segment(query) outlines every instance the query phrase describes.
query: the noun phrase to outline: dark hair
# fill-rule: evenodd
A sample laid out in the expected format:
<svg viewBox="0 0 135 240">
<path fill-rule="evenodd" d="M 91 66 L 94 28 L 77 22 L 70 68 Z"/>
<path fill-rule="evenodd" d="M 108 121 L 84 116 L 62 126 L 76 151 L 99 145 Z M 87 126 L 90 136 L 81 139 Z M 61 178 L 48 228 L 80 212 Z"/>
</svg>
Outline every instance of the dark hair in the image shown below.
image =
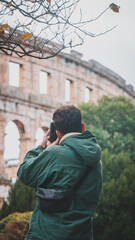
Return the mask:
<svg viewBox="0 0 135 240">
<path fill-rule="evenodd" d="M 76 107 L 73 105 L 66 105 L 61 107 L 60 107 L 54 112 L 53 116 L 53 120 L 55 128 L 63 135 L 67 134 L 65 133 L 76 132 L 82 132 L 82 115 L 80 109 Z"/>
</svg>

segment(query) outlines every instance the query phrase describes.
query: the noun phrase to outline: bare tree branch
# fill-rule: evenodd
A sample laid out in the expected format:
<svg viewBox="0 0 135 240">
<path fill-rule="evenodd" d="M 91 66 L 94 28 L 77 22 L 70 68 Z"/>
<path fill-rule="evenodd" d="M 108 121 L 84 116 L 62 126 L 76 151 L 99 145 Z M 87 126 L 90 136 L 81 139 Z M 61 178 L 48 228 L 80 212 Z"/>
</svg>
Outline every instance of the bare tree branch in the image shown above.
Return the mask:
<svg viewBox="0 0 135 240">
<path fill-rule="evenodd" d="M 96 17 L 92 19 L 83 19 L 82 10 L 76 21 L 76 10 L 80 1 L 81 0 L 49 0 L 51 1 L 43 0 L 1 0 L 0 3 L 0 50 L 8 55 L 16 54 L 20 57 L 29 56 L 41 59 L 46 59 L 52 57 L 56 55 L 62 50 L 66 48 L 71 48 L 75 46 L 82 45 L 84 41 L 85 36 L 96 37 L 111 31 L 114 27 L 98 34 L 90 33 L 85 26 L 101 18 L 110 7 L 111 5 L 112 10 L 112 4 L 107 8 Z"/>
</svg>

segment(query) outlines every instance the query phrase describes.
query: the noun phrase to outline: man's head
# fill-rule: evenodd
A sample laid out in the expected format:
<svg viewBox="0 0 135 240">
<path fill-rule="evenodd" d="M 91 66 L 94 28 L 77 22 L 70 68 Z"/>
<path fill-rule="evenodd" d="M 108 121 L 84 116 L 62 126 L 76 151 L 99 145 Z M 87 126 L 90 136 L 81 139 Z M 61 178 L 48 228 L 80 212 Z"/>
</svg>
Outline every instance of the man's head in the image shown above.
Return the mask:
<svg viewBox="0 0 135 240">
<path fill-rule="evenodd" d="M 82 132 L 82 115 L 80 109 L 76 107 L 73 105 L 66 105 L 61 107 L 60 107 L 54 112 L 53 116 L 53 120 L 55 127 L 60 133 L 62 136 L 68 133 L 73 132 Z"/>
</svg>

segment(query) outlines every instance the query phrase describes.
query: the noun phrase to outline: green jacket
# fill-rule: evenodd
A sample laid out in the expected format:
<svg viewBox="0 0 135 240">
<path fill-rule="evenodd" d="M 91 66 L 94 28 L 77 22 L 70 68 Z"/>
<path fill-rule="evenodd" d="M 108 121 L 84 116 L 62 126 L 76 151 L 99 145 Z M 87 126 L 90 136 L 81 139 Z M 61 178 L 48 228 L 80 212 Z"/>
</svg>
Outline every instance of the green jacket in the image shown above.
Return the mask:
<svg viewBox="0 0 135 240">
<path fill-rule="evenodd" d="M 79 179 L 83 174 L 88 166 L 91 166 L 90 172 L 84 180 L 82 184 L 76 192 L 71 205 L 67 211 L 54 213 L 44 213 L 36 206 L 33 212 L 30 223 L 29 229 L 26 236 L 26 240 L 92 240 L 92 217 L 98 203 L 101 191 L 102 185 L 101 154 L 100 146 L 97 144 L 95 136 L 89 131 L 86 131 L 81 134 L 74 134 L 67 137 L 62 140 L 59 145 L 48 147 L 45 151 L 42 147 L 38 147 L 28 152 L 18 170 L 18 176 L 24 184 L 28 185 L 36 189 L 39 185 L 49 189 L 71 189 L 72 187 Z"/>
</svg>

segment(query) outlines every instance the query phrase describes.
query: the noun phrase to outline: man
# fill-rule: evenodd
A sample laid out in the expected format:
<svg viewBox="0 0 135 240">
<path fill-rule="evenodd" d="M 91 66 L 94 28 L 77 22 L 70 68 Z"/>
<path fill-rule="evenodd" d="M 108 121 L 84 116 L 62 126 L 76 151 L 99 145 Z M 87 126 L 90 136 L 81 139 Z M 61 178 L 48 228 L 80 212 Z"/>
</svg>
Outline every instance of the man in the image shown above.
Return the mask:
<svg viewBox="0 0 135 240">
<path fill-rule="evenodd" d="M 88 168 L 90 169 L 87 175 L 79 187 L 74 193 L 72 202 L 68 209 L 62 212 L 57 211 L 50 213 L 41 211 L 37 205 L 34 211 L 30 223 L 29 229 L 25 239 L 30 240 L 93 240 L 92 217 L 97 206 L 101 192 L 102 184 L 101 164 L 100 160 L 101 156 L 101 151 L 99 145 L 97 144 L 95 136 L 89 131 L 85 131 L 85 126 L 82 121 L 81 111 L 76 107 L 72 105 L 59 107 L 53 114 L 53 122 L 56 129 L 57 139 L 54 143 L 50 143 L 49 138 L 49 130 L 46 134 L 40 146 L 28 152 L 25 157 L 23 162 L 20 166 L 18 172 L 18 176 L 24 184 L 28 185 L 36 189 L 40 187 L 47 189 L 64 190 L 72 189 Z"/>
</svg>

